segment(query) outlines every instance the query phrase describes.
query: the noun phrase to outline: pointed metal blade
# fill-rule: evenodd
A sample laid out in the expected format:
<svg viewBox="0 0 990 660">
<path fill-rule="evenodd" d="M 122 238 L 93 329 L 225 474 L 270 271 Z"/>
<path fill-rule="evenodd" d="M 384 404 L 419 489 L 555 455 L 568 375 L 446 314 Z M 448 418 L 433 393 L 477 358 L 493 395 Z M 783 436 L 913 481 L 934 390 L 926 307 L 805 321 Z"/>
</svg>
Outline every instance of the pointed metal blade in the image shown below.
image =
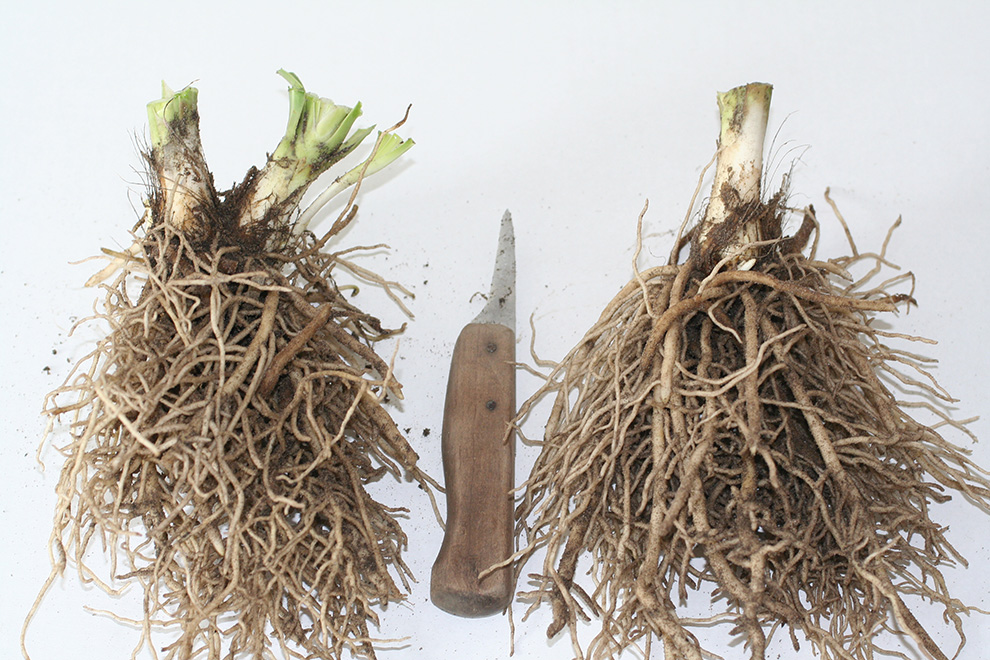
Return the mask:
<svg viewBox="0 0 990 660">
<path fill-rule="evenodd" d="M 515 291 L 516 277 L 515 244 L 511 213 L 507 210 L 502 218 L 491 289 L 487 303 L 472 323 L 488 323 L 501 324 L 515 331 Z"/>
</svg>

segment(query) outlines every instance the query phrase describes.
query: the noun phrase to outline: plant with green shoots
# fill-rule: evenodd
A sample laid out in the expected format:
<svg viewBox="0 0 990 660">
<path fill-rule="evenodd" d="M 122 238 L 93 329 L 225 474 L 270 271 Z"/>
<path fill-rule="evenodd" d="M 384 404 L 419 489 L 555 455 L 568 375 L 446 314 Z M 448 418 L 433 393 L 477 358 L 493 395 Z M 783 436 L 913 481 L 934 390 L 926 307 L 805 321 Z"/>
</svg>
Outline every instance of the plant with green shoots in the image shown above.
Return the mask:
<svg viewBox="0 0 990 660">
<path fill-rule="evenodd" d="M 405 597 L 411 576 L 401 557 L 406 541 L 394 509 L 372 499 L 365 486 L 389 474 L 414 479 L 431 495 L 436 483 L 417 467 L 417 456 L 384 408 L 389 399 L 403 396 L 390 364 L 375 352 L 374 343 L 395 333 L 342 295 L 334 277 L 341 268 L 383 287 L 401 305 L 402 288 L 345 259 L 359 247 L 329 253 L 323 247 L 357 215 L 352 194 L 329 231 L 318 237 L 299 224 L 302 195 L 322 174 L 353 152 L 375 128 L 353 129 L 362 108 L 341 106 L 306 91 L 296 75 L 279 71 L 289 83 L 290 115 L 285 135 L 261 170 L 252 168 L 240 184 L 218 193 L 202 152 L 196 89 L 169 90 L 149 105 L 151 181 L 144 220 L 131 250 L 115 254 L 116 279 L 107 287 L 103 314 L 110 331 L 45 403 L 50 417 L 69 422 L 51 545 L 55 564 L 43 594 L 72 561 L 86 576 L 85 555 L 98 542 L 128 566 L 111 577 L 140 585 L 144 592 L 142 643 L 155 653 L 151 630 L 161 625 L 175 634 L 163 650 L 166 659 L 268 657 L 274 647 L 295 658 L 339 658 L 348 653 L 375 656 L 372 630 L 381 607 Z M 369 156 L 334 180 L 305 215 L 306 224 L 333 197 L 395 161 L 413 145 L 390 131 L 381 132 Z"/>
</svg>

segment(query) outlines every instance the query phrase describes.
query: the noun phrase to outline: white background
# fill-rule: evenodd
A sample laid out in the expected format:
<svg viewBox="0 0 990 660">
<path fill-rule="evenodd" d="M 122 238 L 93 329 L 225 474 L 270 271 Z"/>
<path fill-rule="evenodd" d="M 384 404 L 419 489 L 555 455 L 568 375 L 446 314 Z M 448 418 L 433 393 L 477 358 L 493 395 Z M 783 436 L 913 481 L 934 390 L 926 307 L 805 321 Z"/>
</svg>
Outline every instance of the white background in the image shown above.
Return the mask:
<svg viewBox="0 0 990 660">
<path fill-rule="evenodd" d="M 85 348 L 85 334 L 69 337 L 72 320 L 90 311 L 98 293 L 81 285 L 99 264 L 71 265 L 105 247 L 124 247 L 143 193 L 137 145 L 145 134 L 145 103 L 159 96 L 159 82 L 199 86 L 203 142 L 219 188 L 227 187 L 275 146 L 283 130 L 288 98 L 277 67 L 297 72 L 309 89 L 343 103 L 364 102 L 366 121 L 389 126 L 412 103 L 412 114 L 401 134 L 418 142 L 402 163 L 363 188 L 358 222 L 341 239 L 341 246 L 387 241 L 393 248 L 364 257 L 361 263 L 410 286 L 415 317 L 400 341 L 398 371 L 407 399 L 393 414 L 420 452 L 425 469 L 440 476 L 439 434 L 448 355 L 460 328 L 478 312 L 490 280 L 498 223 L 504 209 L 513 211 L 517 239 L 520 358 L 527 355 L 532 313 L 541 357 L 560 359 L 632 273 L 636 216 L 649 198 L 643 266 L 662 262 L 718 135 L 714 92 L 757 79 L 775 84 L 770 134 L 778 131 L 780 173 L 800 154 L 794 170 L 793 203 L 815 203 L 826 226 L 820 256 L 840 256 L 846 250 L 821 194 L 830 185 L 862 249 L 876 249 L 896 216 L 905 218 L 891 245 L 892 258 L 918 275 L 918 308 L 891 321 L 896 330 L 938 338 L 925 352 L 938 360 L 937 378 L 958 397 L 958 418 L 985 414 L 990 376 L 986 194 L 989 175 L 988 11 L 976 3 L 847 2 L 807 3 L 698 2 L 677 9 L 644 2 L 359 3 L 53 2 L 38 0 L 5 9 L 0 30 L 0 295 L 0 405 L 5 427 L 0 447 L 0 658 L 18 658 L 18 629 L 49 569 L 46 546 L 60 456 L 48 446 L 35 461 L 44 426 L 41 402 Z M 507 619 L 464 620 L 446 615 L 429 604 L 429 570 L 442 537 L 425 498 L 411 484 L 385 484 L 378 493 L 386 502 L 409 505 L 407 561 L 419 579 L 407 603 L 384 612 L 381 635 L 411 639 L 380 658 L 506 658 L 510 650 Z M 69 572 L 49 593 L 27 636 L 35 660 L 125 658 L 138 637 L 135 630 L 83 608 L 112 608 L 124 616 L 139 616 L 137 594 L 111 600 Z M 989 518 L 956 502 L 935 510 L 972 568 L 949 573 L 954 594 L 988 610 Z M 522 624 L 517 607 L 516 658 L 570 658 L 567 638 L 546 642 L 547 607 Z M 983 658 L 990 641 L 990 620 L 974 614 L 961 660 Z M 394 326 L 406 320 L 397 308 L 369 291 L 364 306 Z M 951 653 L 956 641 L 935 612 L 925 616 Z M 745 658 L 743 647 L 724 648 L 715 630 L 703 641 L 729 658 Z M 806 643 L 798 656 L 780 645 L 770 657 L 812 658 Z M 535 456 L 533 448 L 520 448 L 520 478 Z M 990 465 L 990 445 L 973 448 L 982 465 Z M 971 425 L 989 443 L 990 419 Z M 536 387 L 520 374 L 520 401 Z M 539 418 L 527 430 L 539 436 Z"/>
</svg>

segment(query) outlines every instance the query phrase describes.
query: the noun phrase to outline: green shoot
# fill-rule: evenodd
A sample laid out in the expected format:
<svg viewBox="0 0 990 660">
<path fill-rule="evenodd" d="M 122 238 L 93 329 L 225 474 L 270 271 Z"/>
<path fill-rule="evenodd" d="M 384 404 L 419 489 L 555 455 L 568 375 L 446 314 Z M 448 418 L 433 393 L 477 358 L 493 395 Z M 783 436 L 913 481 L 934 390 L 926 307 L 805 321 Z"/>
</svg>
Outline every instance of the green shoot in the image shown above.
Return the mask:
<svg viewBox="0 0 990 660">
<path fill-rule="evenodd" d="M 350 153 L 374 130 L 374 126 L 351 131 L 356 120 L 361 114 L 361 104 L 357 103 L 353 108 L 337 104 L 306 91 L 297 75 L 280 69 L 278 73 L 289 82 L 289 117 L 285 134 L 255 182 L 255 188 L 241 222 L 242 226 L 257 223 L 273 224 L 287 221 L 289 213 L 294 211 L 303 193 L 319 176 Z M 390 139 L 381 145 L 364 175 L 377 171 L 393 161 L 412 145 L 412 141 L 403 142 Z M 361 175 L 352 171 L 337 179 L 350 181 L 344 187 L 357 181 Z"/>
</svg>

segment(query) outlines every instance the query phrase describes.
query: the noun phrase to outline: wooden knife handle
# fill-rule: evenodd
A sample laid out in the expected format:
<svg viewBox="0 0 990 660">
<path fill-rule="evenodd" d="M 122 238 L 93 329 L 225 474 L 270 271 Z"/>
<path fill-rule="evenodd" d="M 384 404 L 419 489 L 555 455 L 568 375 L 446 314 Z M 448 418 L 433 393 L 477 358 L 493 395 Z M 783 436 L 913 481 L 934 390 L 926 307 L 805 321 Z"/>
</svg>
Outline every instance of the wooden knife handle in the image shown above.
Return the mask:
<svg viewBox="0 0 990 660">
<path fill-rule="evenodd" d="M 496 324 L 470 324 L 462 330 L 455 344 L 448 381 L 441 439 L 447 506 L 446 529 L 444 539 L 432 571 L 431 598 L 436 606 L 452 614 L 468 617 L 486 616 L 502 611 L 512 600 L 514 585 L 512 567 L 502 568 L 479 580 L 479 573 L 510 556 L 514 548 L 513 500 L 515 443 L 513 433 L 506 439 L 506 431 L 515 414 L 515 351 L 514 332 L 505 326 Z"/>
</svg>

